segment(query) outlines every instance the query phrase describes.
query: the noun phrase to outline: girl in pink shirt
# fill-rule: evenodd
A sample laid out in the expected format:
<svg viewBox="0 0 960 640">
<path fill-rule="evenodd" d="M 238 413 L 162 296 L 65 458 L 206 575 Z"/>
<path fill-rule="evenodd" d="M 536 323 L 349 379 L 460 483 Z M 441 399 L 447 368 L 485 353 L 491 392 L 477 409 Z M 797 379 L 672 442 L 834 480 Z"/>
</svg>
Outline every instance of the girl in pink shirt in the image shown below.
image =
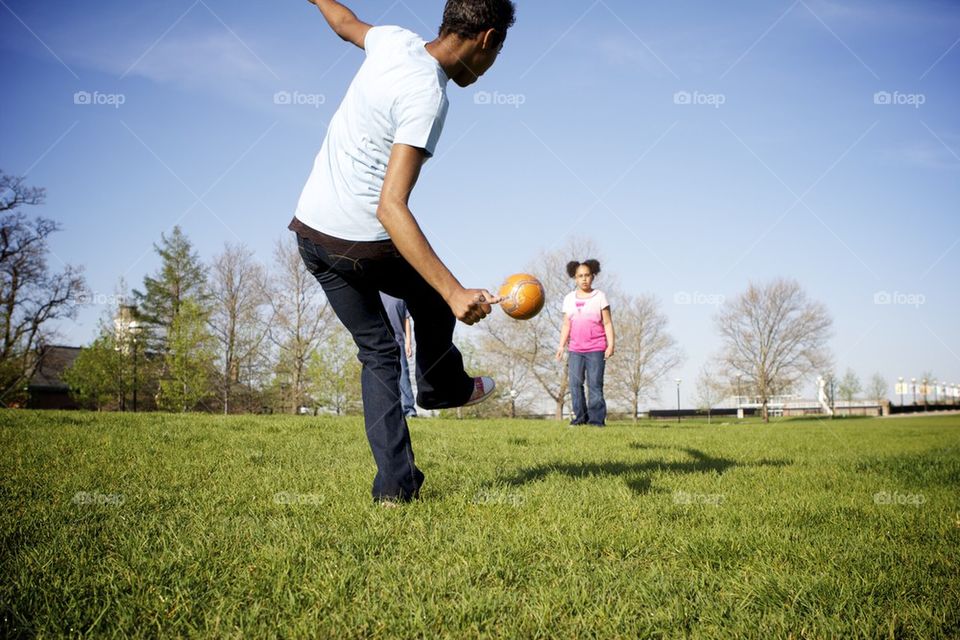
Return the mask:
<svg viewBox="0 0 960 640">
<path fill-rule="evenodd" d="M 576 289 L 565 297 L 563 304 L 564 316 L 559 346 L 556 355 L 557 361 L 562 360 L 564 351 L 569 345 L 569 384 L 571 392 L 573 416 L 571 425 L 589 424 L 599 426 L 605 425 L 606 407 L 603 395 L 603 385 L 605 361 L 614 355 L 614 332 L 609 302 L 603 292 L 592 287 L 595 276 L 600 273 L 600 263 L 593 258 L 583 262 L 571 261 L 567 266 L 567 274 L 576 281 Z M 586 399 L 584 393 L 584 381 L 587 387 Z"/>
</svg>

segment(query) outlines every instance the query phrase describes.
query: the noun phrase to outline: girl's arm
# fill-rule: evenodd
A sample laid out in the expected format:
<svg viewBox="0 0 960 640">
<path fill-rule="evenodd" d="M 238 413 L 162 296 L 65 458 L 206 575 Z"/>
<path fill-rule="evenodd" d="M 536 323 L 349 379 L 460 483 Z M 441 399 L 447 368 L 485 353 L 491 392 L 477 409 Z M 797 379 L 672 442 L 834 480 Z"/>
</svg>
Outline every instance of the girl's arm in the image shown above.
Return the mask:
<svg viewBox="0 0 960 640">
<path fill-rule="evenodd" d="M 568 315 L 564 314 L 559 345 L 556 354 L 556 360 L 560 361 L 567 346 L 570 330 L 570 320 Z"/>
<path fill-rule="evenodd" d="M 609 359 L 614 355 L 615 349 L 615 335 L 610 308 L 606 307 L 601 312 L 602 320 L 606 337 L 607 345 L 605 352 L 605 359 Z"/>
</svg>

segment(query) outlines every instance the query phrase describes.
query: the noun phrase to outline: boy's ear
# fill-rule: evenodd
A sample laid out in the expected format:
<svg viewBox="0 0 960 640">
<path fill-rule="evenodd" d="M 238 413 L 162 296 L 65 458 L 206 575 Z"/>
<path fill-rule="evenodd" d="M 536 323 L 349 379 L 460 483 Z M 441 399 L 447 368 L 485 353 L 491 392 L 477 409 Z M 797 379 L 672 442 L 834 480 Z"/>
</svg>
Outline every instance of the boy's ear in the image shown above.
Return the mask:
<svg viewBox="0 0 960 640">
<path fill-rule="evenodd" d="M 481 45 L 483 50 L 498 50 L 502 45 L 504 40 L 503 35 L 495 29 L 489 29 L 481 33 Z"/>
</svg>

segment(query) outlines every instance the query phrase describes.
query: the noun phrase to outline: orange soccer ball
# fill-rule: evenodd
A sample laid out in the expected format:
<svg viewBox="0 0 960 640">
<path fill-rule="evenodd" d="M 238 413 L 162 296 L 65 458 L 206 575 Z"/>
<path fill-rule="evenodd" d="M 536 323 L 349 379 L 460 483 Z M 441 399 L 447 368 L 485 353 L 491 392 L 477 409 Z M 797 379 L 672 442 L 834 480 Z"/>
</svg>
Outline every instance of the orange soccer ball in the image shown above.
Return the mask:
<svg viewBox="0 0 960 640">
<path fill-rule="evenodd" d="M 502 299 L 500 303 L 504 311 L 513 318 L 523 320 L 531 319 L 539 313 L 544 306 L 545 294 L 543 286 L 535 276 L 524 273 L 520 273 L 509 276 L 499 290 L 499 295 Z"/>
</svg>

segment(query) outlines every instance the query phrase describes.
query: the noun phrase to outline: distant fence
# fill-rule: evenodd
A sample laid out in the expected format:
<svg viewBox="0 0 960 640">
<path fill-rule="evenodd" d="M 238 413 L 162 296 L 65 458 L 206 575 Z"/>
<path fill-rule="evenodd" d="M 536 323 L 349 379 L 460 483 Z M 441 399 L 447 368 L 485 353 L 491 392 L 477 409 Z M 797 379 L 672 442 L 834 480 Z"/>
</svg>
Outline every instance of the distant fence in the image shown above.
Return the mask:
<svg viewBox="0 0 960 640">
<path fill-rule="evenodd" d="M 960 409 L 960 404 L 930 403 L 926 406 L 921 404 L 915 405 L 911 404 L 907 405 L 890 405 L 890 415 L 905 414 L 911 414 L 944 411 L 955 411 Z"/>
</svg>

